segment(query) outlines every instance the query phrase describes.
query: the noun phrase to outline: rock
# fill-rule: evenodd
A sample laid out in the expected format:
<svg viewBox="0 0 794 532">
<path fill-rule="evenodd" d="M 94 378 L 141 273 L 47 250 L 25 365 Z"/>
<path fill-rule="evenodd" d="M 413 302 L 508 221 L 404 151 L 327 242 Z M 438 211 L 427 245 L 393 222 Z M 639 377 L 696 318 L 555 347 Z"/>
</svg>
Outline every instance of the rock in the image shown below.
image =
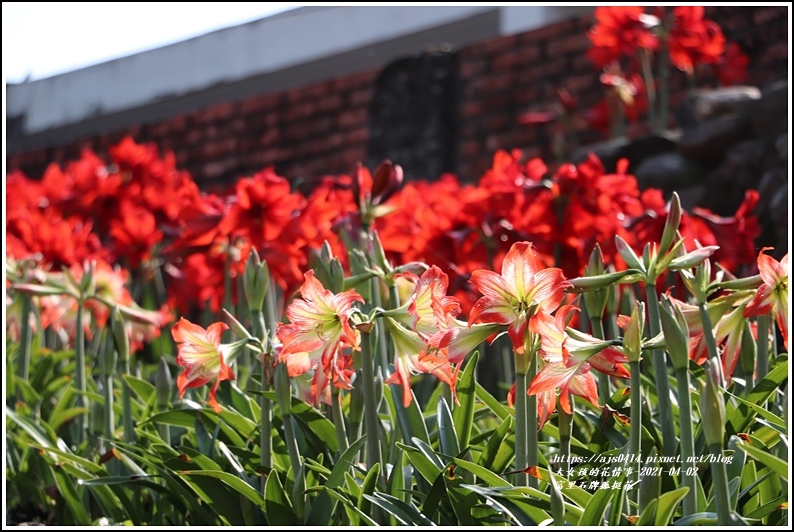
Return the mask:
<svg viewBox="0 0 794 532">
<path fill-rule="evenodd" d="M 788 84 L 785 80 L 771 84 L 763 90 L 761 98 L 747 107 L 745 114 L 748 118 L 752 133 L 757 138 L 774 139 L 780 134 L 788 131 L 789 103 Z"/>
<path fill-rule="evenodd" d="M 692 126 L 686 129 L 681 136 L 678 143 L 678 151 L 691 160 L 715 162 L 719 160 L 726 151 L 734 144 L 751 137 L 746 116 L 718 118 Z"/>
<path fill-rule="evenodd" d="M 588 153 L 592 152 L 600 158 L 607 172 L 614 170 L 619 159 L 626 158 L 629 162 L 629 172 L 634 173 L 641 163 L 649 157 L 676 150 L 677 132 L 667 132 L 661 135 L 652 135 L 633 140 L 623 138 L 613 139 L 609 141 L 581 148 L 572 155 L 572 162 L 579 164 L 585 160 Z"/>
<path fill-rule="evenodd" d="M 694 165 L 690 163 L 679 153 L 675 151 L 669 151 L 646 158 L 637 166 L 633 173 L 637 179 L 639 188 L 643 190 L 647 188 L 658 188 L 663 190 L 668 197 L 672 191 L 692 185 L 702 174 Z"/>
<path fill-rule="evenodd" d="M 684 129 L 714 118 L 741 115 L 750 103 L 761 98 L 761 92 L 757 87 L 747 86 L 735 86 L 716 89 L 704 89 L 694 91 L 687 96 L 675 111 L 675 117 L 679 125 Z"/>
<path fill-rule="evenodd" d="M 770 164 L 775 164 L 774 148 L 768 143 L 757 140 L 750 140 L 731 145 L 719 165 L 709 174 L 706 182 L 713 193 L 704 198 L 704 206 L 722 216 L 732 216 L 743 200 L 746 189 L 759 189 L 761 178 L 766 170 L 770 168 Z"/>
</svg>

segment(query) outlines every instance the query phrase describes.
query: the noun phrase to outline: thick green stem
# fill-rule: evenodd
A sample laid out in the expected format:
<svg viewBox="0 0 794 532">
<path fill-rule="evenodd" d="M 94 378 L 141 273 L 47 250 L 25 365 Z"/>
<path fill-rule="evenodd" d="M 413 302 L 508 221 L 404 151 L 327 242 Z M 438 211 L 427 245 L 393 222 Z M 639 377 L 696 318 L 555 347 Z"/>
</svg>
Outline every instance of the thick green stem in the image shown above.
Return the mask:
<svg viewBox="0 0 794 532">
<path fill-rule="evenodd" d="M 658 133 L 659 129 L 659 125 L 657 121 L 656 110 L 656 99 L 655 82 L 651 66 L 651 62 L 650 51 L 642 50 L 641 55 L 641 61 L 645 86 L 648 102 L 648 120 L 650 127 L 652 133 Z"/>
<path fill-rule="evenodd" d="M 598 394 L 602 401 L 606 402 L 611 396 L 611 392 L 609 375 L 604 373 L 598 372 Z M 595 316 L 590 316 L 590 319 L 593 336 L 599 339 L 605 339 L 605 335 L 602 318 Z"/>
<path fill-rule="evenodd" d="M 78 392 L 76 403 L 77 408 L 85 408 L 87 412 L 79 413 L 77 420 L 77 443 L 79 444 L 83 442 L 87 433 L 88 427 L 88 404 L 86 378 L 85 333 L 83 328 L 84 316 L 84 300 L 78 300 L 78 304 L 76 317 L 75 346 L 76 368 L 76 384 Z"/>
<path fill-rule="evenodd" d="M 766 376 L 769 370 L 769 326 L 770 324 L 769 315 L 757 316 L 757 355 L 756 380 L 759 382 Z"/>
<path fill-rule="evenodd" d="M 374 369 L 374 360 L 371 345 L 371 333 L 362 331 L 361 338 L 361 358 L 364 399 L 364 425 L 367 438 L 366 445 L 367 454 L 366 459 L 367 469 L 371 470 L 375 464 L 381 464 L 380 431 L 379 427 L 378 406 L 376 395 Z M 381 473 L 382 481 L 384 475 L 382 467 Z"/>
<path fill-rule="evenodd" d="M 301 461 L 293 424 L 293 419 L 291 409 L 291 392 L 289 379 L 287 369 L 283 363 L 279 363 L 276 368 L 275 377 L 275 386 L 279 407 L 281 411 L 286 444 L 288 452 L 291 467 L 294 475 L 298 475 L 301 465 Z"/>
<path fill-rule="evenodd" d="M 527 443 L 528 439 L 527 434 L 527 409 L 528 397 L 526 393 L 528 388 L 527 378 L 527 374 L 519 372 L 517 364 L 516 377 L 515 410 L 515 428 L 516 432 L 515 443 L 515 470 L 520 471 L 524 471 L 529 465 L 527 453 Z M 517 486 L 528 486 L 527 474 L 523 473 L 517 473 L 514 483 Z M 522 355 L 514 355 L 517 357 Z"/>
<path fill-rule="evenodd" d="M 677 444 L 676 434 L 671 402 L 665 351 L 655 348 L 652 352 L 653 364 L 657 389 L 658 405 L 662 431 L 664 456 L 675 456 Z M 656 337 L 661 331 L 661 327 L 659 303 L 656 294 L 655 284 L 646 283 L 645 288 L 649 314 L 649 325 L 651 337 Z"/>
<path fill-rule="evenodd" d="M 267 314 L 267 326 L 261 310 L 252 311 L 252 315 L 255 332 L 255 336 L 262 339 L 265 350 L 262 356 L 261 391 L 269 392 L 273 366 L 270 354 L 271 339 L 269 335 L 275 330 L 275 292 L 271 283 L 268 287 L 268 293 L 265 298 L 265 306 Z M 268 469 L 272 468 L 272 407 L 271 400 L 263 395 L 260 399 L 261 420 L 260 443 L 260 462 L 262 466 Z"/>
<path fill-rule="evenodd" d="M 537 395 L 526 396 L 527 389 L 534 379 L 537 373 L 537 353 L 531 352 L 530 358 L 529 368 L 526 375 L 526 382 L 527 388 L 523 390 L 523 394 L 527 399 L 526 413 L 527 423 L 527 456 L 528 466 L 538 466 L 538 436 Z M 534 476 L 528 476 L 528 483 L 529 487 L 538 488 L 538 479 Z"/>
<path fill-rule="evenodd" d="M 122 404 L 124 435 L 124 441 L 127 443 L 135 443 L 136 439 L 134 428 L 134 420 L 132 412 L 132 391 L 124 376 L 131 375 L 130 361 L 129 357 L 125 357 L 122 362 L 124 367 L 121 377 L 122 391 Z"/>
<path fill-rule="evenodd" d="M 331 385 L 332 399 L 332 415 L 337 437 L 340 455 L 346 451 L 348 447 L 348 443 L 340 393 L 338 387 Z"/>
<path fill-rule="evenodd" d="M 389 360 L 393 358 L 393 353 L 389 353 L 393 349 L 392 342 L 388 342 L 387 334 L 382 317 L 378 317 L 376 321 L 378 333 L 376 337 L 379 356 L 379 364 L 384 375 L 389 375 Z M 382 307 L 382 301 L 380 289 L 380 280 L 376 277 L 370 280 L 371 286 L 371 291 L 372 305 L 375 307 Z"/>
<path fill-rule="evenodd" d="M 727 526 L 731 525 L 730 509 L 730 500 L 726 464 L 722 461 L 723 455 L 722 446 L 719 443 L 709 446 L 709 452 L 719 459 L 711 463 L 712 480 L 713 486 L 715 507 L 717 514 L 718 521 L 717 522 L 719 526 Z"/>
<path fill-rule="evenodd" d="M 569 400 L 571 407 L 571 414 L 569 414 L 562 409 L 558 401 L 557 409 L 558 411 L 558 416 L 560 439 L 560 452 L 562 467 L 565 472 L 566 479 L 570 477 L 570 467 L 571 463 L 569 458 L 571 454 L 571 438 L 574 415 L 574 404 L 572 394 L 569 394 Z"/>
<path fill-rule="evenodd" d="M 640 361 L 633 361 L 629 363 L 630 367 L 631 379 L 630 398 L 631 402 L 630 411 L 630 428 L 629 455 L 634 461 L 641 451 L 641 408 L 642 398 L 640 372 Z M 631 491 L 630 496 L 631 500 L 636 502 L 638 494 L 639 471 L 639 467 L 634 467 L 628 481 L 635 486 Z"/>
<path fill-rule="evenodd" d="M 659 101 L 657 118 L 658 132 L 663 132 L 667 127 L 669 99 L 669 71 L 670 73 L 669 57 L 666 42 L 662 47 L 658 54 L 659 88 L 658 101 Z"/>
<path fill-rule="evenodd" d="M 678 393 L 680 428 L 681 483 L 681 485 L 689 487 L 690 491 L 685 496 L 683 502 L 683 515 L 688 516 L 697 512 L 696 484 L 694 475 L 687 474 L 687 470 L 694 462 L 695 452 L 694 445 L 690 382 L 690 376 L 687 368 L 683 368 L 676 371 Z"/>
<path fill-rule="evenodd" d="M 29 379 L 29 374 L 31 350 L 31 333 L 30 324 L 31 302 L 29 296 L 22 294 L 22 310 L 20 328 L 19 363 L 17 369 L 17 373 L 20 379 L 27 382 Z"/>
</svg>

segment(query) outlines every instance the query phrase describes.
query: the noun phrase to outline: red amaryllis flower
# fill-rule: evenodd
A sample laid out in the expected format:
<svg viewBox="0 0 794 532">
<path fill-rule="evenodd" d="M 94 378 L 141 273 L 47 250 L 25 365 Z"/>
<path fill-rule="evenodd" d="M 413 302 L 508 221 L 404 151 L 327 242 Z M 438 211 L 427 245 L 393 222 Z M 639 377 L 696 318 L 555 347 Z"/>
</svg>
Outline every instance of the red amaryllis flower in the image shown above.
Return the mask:
<svg viewBox="0 0 794 532">
<path fill-rule="evenodd" d="M 670 59 L 674 66 L 690 74 L 698 64 L 719 64 L 725 49 L 725 38 L 719 26 L 714 22 L 704 18 L 704 6 L 680 6 L 673 9 L 674 19 L 673 26 L 670 31 L 668 46 Z"/>
<path fill-rule="evenodd" d="M 758 267 L 763 283 L 756 293 L 754 297 L 744 310 L 744 317 L 758 316 L 770 313 L 775 317 L 779 328 L 783 336 L 785 346 L 788 351 L 788 318 L 789 314 L 788 303 L 788 289 L 789 265 L 788 252 L 779 262 L 763 252 L 773 248 L 763 247 L 758 256 Z"/>
<path fill-rule="evenodd" d="M 178 346 L 177 363 L 187 368 L 177 378 L 177 386 L 179 390 L 179 397 L 182 398 L 187 388 L 195 388 L 213 381 L 210 391 L 209 403 L 216 412 L 220 412 L 221 408 L 216 399 L 216 395 L 220 382 L 224 380 L 231 380 L 235 378 L 231 368 L 225 363 L 224 356 L 221 350 L 221 334 L 229 327 L 222 322 L 214 323 L 206 329 L 192 323 L 182 317 L 179 322 L 172 328 L 172 335 Z"/>
<path fill-rule="evenodd" d="M 481 269 L 473 272 L 470 281 L 483 295 L 474 306 L 469 317 L 469 325 L 476 322 L 508 324 L 508 333 L 517 352 L 523 353 L 524 336 L 530 319 L 538 312 L 552 313 L 562 302 L 565 296 L 565 291 L 570 285 L 559 268 L 545 268 L 529 242 L 520 242 L 514 244 L 503 260 L 501 276 L 492 271 Z"/>
<path fill-rule="evenodd" d="M 732 42 L 727 45 L 726 52 L 719 62 L 714 66 L 718 80 L 722 86 L 729 86 L 742 83 L 746 80 L 748 75 L 747 68 L 749 64 L 749 60 L 748 56 L 744 54 L 737 43 Z"/>
<path fill-rule="evenodd" d="M 637 48 L 646 49 L 652 51 L 658 50 L 658 38 L 648 28 L 652 21 L 656 22 L 655 18 L 644 14 L 644 8 L 635 6 L 605 6 L 596 8 L 595 13 L 597 24 L 588 32 L 588 36 L 593 44 L 593 48 L 588 51 L 588 56 L 597 66 L 602 67 L 614 61 L 620 60 L 622 56 L 631 57 Z"/>
<path fill-rule="evenodd" d="M 364 302 L 362 297 L 352 290 L 337 294 L 325 289 L 315 277 L 312 269 L 304 274 L 305 281 L 300 289 L 301 299 L 294 299 L 285 312 L 291 323 L 278 325 L 277 336 L 283 344 L 277 360 L 286 363 L 289 376 L 301 375 L 320 365 L 328 378 L 339 388 L 349 389 L 351 385 L 348 372 L 340 371 L 341 349 L 346 348 L 358 349 L 361 334 L 351 327 L 348 320 L 355 309 L 353 305 L 357 302 Z"/>
</svg>

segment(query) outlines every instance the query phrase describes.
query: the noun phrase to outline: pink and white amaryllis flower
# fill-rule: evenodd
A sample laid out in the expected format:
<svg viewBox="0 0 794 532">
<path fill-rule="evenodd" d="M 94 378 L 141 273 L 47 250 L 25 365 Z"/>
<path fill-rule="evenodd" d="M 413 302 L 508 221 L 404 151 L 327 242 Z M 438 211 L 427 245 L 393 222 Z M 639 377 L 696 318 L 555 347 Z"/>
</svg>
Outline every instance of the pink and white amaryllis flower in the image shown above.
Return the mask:
<svg viewBox="0 0 794 532">
<path fill-rule="evenodd" d="M 407 407 L 412 403 L 411 383 L 412 375 L 416 373 L 430 373 L 451 387 L 454 396 L 455 390 L 455 382 L 453 368 L 444 349 L 439 349 L 428 345 L 424 339 L 417 333 L 409 330 L 390 317 L 384 317 L 384 324 L 389 331 L 395 347 L 394 373 L 384 382 L 388 384 L 400 384 L 403 388 L 403 404 Z"/>
<path fill-rule="evenodd" d="M 508 332 L 516 352 L 522 354 L 524 350 L 524 337 L 530 320 L 537 312 L 543 312 L 549 315 L 561 304 L 565 296 L 565 291 L 570 285 L 559 268 L 545 268 L 538 256 L 534 251 L 531 243 L 520 242 L 513 245 L 503 260 L 501 275 L 483 269 L 474 271 L 469 282 L 475 285 L 483 295 L 475 304 L 469 316 L 469 324 L 480 322 L 509 325 Z"/>
<path fill-rule="evenodd" d="M 327 378 L 337 387 L 347 389 L 351 388 L 350 376 L 353 372 L 340 370 L 340 366 L 345 367 L 349 366 L 351 357 L 342 355 L 342 350 L 346 348 L 359 349 L 360 333 L 350 325 L 349 318 L 355 311 L 354 302 L 364 302 L 361 296 L 352 290 L 337 294 L 325 289 L 315 277 L 312 269 L 303 274 L 305 280 L 300 289 L 301 299 L 295 298 L 286 310 L 286 314 L 291 323 L 278 325 L 277 336 L 283 345 L 277 359 L 286 364 L 289 375 L 293 377 L 303 374 L 314 368 L 321 367 Z M 320 396 L 320 390 L 316 390 L 315 397 Z"/>
<path fill-rule="evenodd" d="M 409 272 L 401 274 L 397 277 L 408 280 L 414 284 L 414 291 L 407 303 L 390 314 L 394 318 L 426 338 L 433 335 L 440 330 L 446 330 L 448 320 L 452 319 L 460 313 L 460 305 L 456 297 L 446 295 L 449 283 L 448 276 L 436 266 L 432 266 L 419 276 Z"/>
<path fill-rule="evenodd" d="M 789 265 L 788 252 L 779 262 L 764 253 L 770 247 L 764 247 L 758 255 L 758 267 L 763 283 L 756 293 L 754 297 L 744 310 L 744 317 L 760 316 L 771 313 L 775 318 L 784 340 L 784 345 L 788 351 L 788 318 L 789 314 L 788 303 L 788 289 Z"/>
<path fill-rule="evenodd" d="M 224 380 L 231 380 L 235 378 L 231 368 L 226 364 L 221 347 L 221 335 L 223 331 L 229 328 L 225 323 L 220 322 L 210 325 L 207 330 L 182 318 L 172 329 L 172 335 L 178 346 L 177 363 L 186 368 L 177 378 L 177 384 L 180 400 L 188 388 L 196 388 L 213 381 L 210 391 L 209 403 L 216 412 L 220 412 L 221 408 L 216 399 L 216 395 L 220 382 Z"/>
<path fill-rule="evenodd" d="M 627 361 L 626 356 L 607 342 L 583 333 L 565 328 L 571 313 L 577 310 L 574 306 L 565 306 L 558 309 L 555 318 L 541 312 L 533 316 L 530 326 L 538 332 L 541 338 L 540 355 L 543 362 L 543 367 L 530 384 L 527 395 L 538 395 L 538 411 L 539 429 L 541 429 L 556 406 L 556 389 L 560 388 L 560 406 L 567 413 L 572 413 L 569 393 L 586 399 L 598 407 L 597 383 L 590 370 L 595 369 L 606 374 L 622 378 L 629 378 L 630 374 L 624 365 Z"/>
</svg>

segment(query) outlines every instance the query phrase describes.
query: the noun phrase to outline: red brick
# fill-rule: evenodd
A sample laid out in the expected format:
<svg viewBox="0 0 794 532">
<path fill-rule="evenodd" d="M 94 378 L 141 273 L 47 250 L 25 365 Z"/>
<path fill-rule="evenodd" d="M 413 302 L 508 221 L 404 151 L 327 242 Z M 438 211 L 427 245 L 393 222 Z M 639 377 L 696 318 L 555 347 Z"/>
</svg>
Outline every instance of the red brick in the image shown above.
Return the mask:
<svg viewBox="0 0 794 532">
<path fill-rule="evenodd" d="M 563 54 L 583 54 L 590 48 L 591 43 L 586 34 L 579 34 L 570 36 L 557 40 L 551 41 L 548 45 L 548 57 L 554 57 Z"/>
<path fill-rule="evenodd" d="M 368 114 L 366 109 L 356 109 L 342 112 L 338 117 L 338 122 L 337 120 L 338 127 L 345 129 L 350 129 L 362 126 L 362 125 L 366 124 Z"/>
<path fill-rule="evenodd" d="M 367 87 L 359 90 L 354 91 L 349 94 L 349 102 L 351 106 L 356 107 L 363 106 L 367 106 L 371 103 L 373 95 L 373 91 L 371 87 Z"/>
<path fill-rule="evenodd" d="M 518 42 L 518 36 L 516 35 L 509 36 L 492 39 L 484 43 L 484 52 L 487 54 L 492 54 L 500 52 L 505 52 L 515 47 Z"/>
<path fill-rule="evenodd" d="M 336 94 L 331 94 L 315 102 L 316 111 L 325 113 L 330 112 L 337 112 L 342 105 L 342 99 L 340 95 Z"/>
</svg>

